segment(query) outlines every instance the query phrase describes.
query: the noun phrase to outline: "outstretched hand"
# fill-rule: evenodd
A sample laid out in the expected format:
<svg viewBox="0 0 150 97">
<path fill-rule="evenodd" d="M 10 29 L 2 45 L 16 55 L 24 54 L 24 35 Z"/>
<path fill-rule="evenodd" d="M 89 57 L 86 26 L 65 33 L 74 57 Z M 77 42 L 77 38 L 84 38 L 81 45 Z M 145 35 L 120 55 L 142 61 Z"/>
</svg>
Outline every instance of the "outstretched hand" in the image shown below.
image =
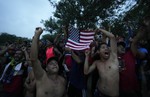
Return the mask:
<svg viewBox="0 0 150 97">
<path fill-rule="evenodd" d="M 35 30 L 35 34 L 40 35 L 42 34 L 43 30 L 41 27 L 37 27 Z"/>
<path fill-rule="evenodd" d="M 8 44 L 8 49 L 12 49 L 16 47 L 15 46 L 14 44 L 10 44 L 9 46 Z"/>
<path fill-rule="evenodd" d="M 22 47 L 22 49 L 21 47 L 22 51 L 26 51 L 26 47 Z"/>
</svg>

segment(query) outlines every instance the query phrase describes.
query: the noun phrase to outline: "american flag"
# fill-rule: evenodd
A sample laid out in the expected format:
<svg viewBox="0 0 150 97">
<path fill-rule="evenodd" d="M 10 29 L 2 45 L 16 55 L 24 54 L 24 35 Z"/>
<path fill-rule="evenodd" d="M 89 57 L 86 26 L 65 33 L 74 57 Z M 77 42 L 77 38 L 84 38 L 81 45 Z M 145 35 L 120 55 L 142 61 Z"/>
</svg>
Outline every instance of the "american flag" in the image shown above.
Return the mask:
<svg viewBox="0 0 150 97">
<path fill-rule="evenodd" d="M 88 49 L 90 44 L 93 40 L 95 32 L 93 31 L 79 31 L 79 29 L 75 28 L 71 26 L 71 27 L 68 28 L 69 33 L 69 37 L 65 46 L 65 47 L 69 47 L 70 49 L 77 50 L 83 50 Z"/>
</svg>

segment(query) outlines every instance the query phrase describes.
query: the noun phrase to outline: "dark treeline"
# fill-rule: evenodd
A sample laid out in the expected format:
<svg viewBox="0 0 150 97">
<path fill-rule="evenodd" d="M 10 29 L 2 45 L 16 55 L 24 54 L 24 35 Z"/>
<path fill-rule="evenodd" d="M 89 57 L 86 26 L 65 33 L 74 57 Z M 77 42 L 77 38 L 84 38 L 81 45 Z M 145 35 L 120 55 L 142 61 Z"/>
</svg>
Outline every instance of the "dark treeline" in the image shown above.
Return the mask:
<svg viewBox="0 0 150 97">
<path fill-rule="evenodd" d="M 30 39 L 16 36 L 17 35 L 12 35 L 5 32 L 6 33 L 1 33 L 0 36 L 0 45 L 7 45 L 7 43 L 12 43 L 17 42 L 17 43 L 25 41 L 30 41 Z"/>
</svg>

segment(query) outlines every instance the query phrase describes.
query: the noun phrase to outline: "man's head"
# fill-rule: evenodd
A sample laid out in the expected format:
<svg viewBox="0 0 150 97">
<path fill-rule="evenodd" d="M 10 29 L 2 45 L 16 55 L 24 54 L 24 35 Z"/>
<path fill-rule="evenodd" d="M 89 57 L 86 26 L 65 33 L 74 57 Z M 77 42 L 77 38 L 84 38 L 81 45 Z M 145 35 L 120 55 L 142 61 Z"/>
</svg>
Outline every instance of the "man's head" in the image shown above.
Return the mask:
<svg viewBox="0 0 150 97">
<path fill-rule="evenodd" d="M 12 48 L 8 49 L 8 53 L 11 57 L 12 56 L 15 54 L 15 49 L 10 49 Z"/>
<path fill-rule="evenodd" d="M 51 57 L 53 58 L 49 58 L 47 61 L 46 67 L 46 71 L 50 74 L 58 74 L 59 70 L 58 62 L 56 57 Z"/>
<path fill-rule="evenodd" d="M 19 49 L 15 51 L 15 55 L 14 56 L 15 61 L 17 61 L 17 62 L 22 60 L 23 56 L 23 51 Z"/>
<path fill-rule="evenodd" d="M 125 42 L 118 42 L 117 45 L 117 50 L 119 55 L 122 54 L 126 53 L 125 52 L 125 48 L 126 46 Z"/>
<path fill-rule="evenodd" d="M 101 59 L 107 60 L 110 56 L 110 50 L 107 44 L 103 42 L 104 43 L 100 43 L 98 47 L 98 52 Z"/>
<path fill-rule="evenodd" d="M 50 47 L 54 45 L 53 44 L 51 41 L 47 40 L 46 41 L 46 47 Z"/>
<path fill-rule="evenodd" d="M 148 27 L 150 27 L 150 16 L 146 16 L 143 21 L 144 24 Z"/>
<path fill-rule="evenodd" d="M 8 46 L 8 51 L 7 51 L 10 56 L 14 56 L 16 48 L 14 44 L 12 44 Z"/>
<path fill-rule="evenodd" d="M 146 16 L 145 18 L 144 16 L 143 22 L 140 28 L 143 28 L 145 32 L 146 33 L 142 32 L 147 35 L 145 35 L 149 40 L 150 38 L 150 16 Z"/>
</svg>

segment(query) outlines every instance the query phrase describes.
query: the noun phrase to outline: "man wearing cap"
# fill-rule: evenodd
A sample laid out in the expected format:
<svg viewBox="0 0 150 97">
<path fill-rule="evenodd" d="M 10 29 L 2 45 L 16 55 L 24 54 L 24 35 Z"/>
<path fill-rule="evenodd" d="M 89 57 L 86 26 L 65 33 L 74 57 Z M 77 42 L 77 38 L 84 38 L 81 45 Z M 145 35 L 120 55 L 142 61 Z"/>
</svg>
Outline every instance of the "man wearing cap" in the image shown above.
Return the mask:
<svg viewBox="0 0 150 97">
<path fill-rule="evenodd" d="M 43 31 L 44 30 L 40 27 L 39 27 L 37 28 L 36 28 L 34 37 L 32 42 L 31 49 L 31 58 L 33 70 L 35 76 L 36 84 L 36 97 L 62 97 L 66 96 L 65 88 L 66 84 L 66 82 L 64 78 L 58 75 L 59 68 L 58 63 L 55 56 L 51 53 L 51 56 L 50 54 L 48 59 L 47 57 L 47 59 L 45 71 L 41 66 L 41 64 L 38 58 L 38 42 L 39 38 Z"/>
</svg>

